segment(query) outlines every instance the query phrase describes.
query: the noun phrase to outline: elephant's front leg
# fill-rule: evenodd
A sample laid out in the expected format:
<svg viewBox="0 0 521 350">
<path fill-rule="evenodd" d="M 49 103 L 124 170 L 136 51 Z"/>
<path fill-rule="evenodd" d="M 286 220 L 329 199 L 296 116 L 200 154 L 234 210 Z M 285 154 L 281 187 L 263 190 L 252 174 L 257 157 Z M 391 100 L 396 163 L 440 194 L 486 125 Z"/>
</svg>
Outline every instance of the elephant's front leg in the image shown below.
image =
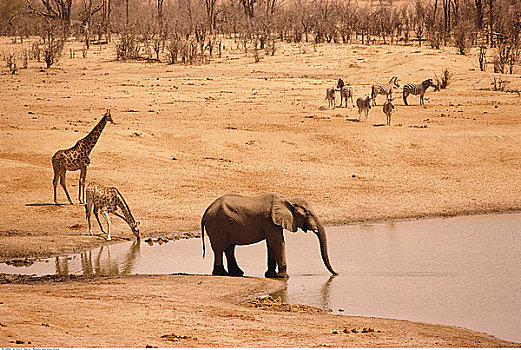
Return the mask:
<svg viewBox="0 0 521 350">
<path fill-rule="evenodd" d="M 267 242 L 269 247 L 268 250 L 268 255 L 271 248 L 272 256 L 278 266 L 278 271 L 275 275 L 269 277 L 284 278 L 288 278 L 286 259 L 285 246 L 284 238 L 282 232 L 281 228 L 281 232 L 273 237 L 268 237 Z M 268 256 L 268 263 L 270 259 Z"/>
<path fill-rule="evenodd" d="M 232 245 L 225 249 L 225 252 L 227 260 L 228 274 L 231 276 L 243 276 L 244 272 L 240 269 L 237 263 L 234 253 L 235 245 Z"/>
<path fill-rule="evenodd" d="M 274 255 L 273 251 L 270 247 L 270 246 L 267 241 L 267 253 L 268 257 L 267 258 L 267 270 L 265 273 L 265 277 L 268 278 L 272 278 L 276 276 L 276 269 L 277 263 L 274 257 Z"/>
<path fill-rule="evenodd" d="M 214 248 L 214 267 L 212 272 L 212 276 L 213 275 L 227 276 L 228 274 L 224 267 L 223 260 L 223 251 L 221 250 L 215 250 Z"/>
</svg>

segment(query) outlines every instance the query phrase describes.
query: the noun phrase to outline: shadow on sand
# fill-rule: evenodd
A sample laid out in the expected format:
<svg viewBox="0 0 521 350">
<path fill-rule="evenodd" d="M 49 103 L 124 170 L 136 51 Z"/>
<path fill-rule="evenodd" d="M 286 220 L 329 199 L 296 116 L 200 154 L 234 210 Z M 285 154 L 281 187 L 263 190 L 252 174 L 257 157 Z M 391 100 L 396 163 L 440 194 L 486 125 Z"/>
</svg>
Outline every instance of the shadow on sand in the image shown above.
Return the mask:
<svg viewBox="0 0 521 350">
<path fill-rule="evenodd" d="M 70 204 L 65 204 L 47 203 L 27 203 L 24 205 L 28 206 L 32 206 L 36 207 L 43 206 L 65 206 Z"/>
</svg>

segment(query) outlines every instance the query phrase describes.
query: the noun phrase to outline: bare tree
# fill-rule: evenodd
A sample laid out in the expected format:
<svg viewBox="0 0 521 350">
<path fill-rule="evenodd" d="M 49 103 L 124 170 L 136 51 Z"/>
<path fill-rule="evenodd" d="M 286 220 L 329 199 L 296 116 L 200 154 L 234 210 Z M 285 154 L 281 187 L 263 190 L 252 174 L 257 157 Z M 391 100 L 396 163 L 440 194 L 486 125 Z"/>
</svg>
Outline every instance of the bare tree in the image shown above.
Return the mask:
<svg viewBox="0 0 521 350">
<path fill-rule="evenodd" d="M 424 33 L 425 35 L 426 19 L 426 11 L 427 13 L 425 6 L 421 0 L 417 0 L 415 3 L 414 18 L 415 27 L 415 31 L 419 45 L 420 46 L 423 39 Z"/>
<path fill-rule="evenodd" d="M 245 13 L 249 19 L 252 19 L 254 16 L 254 6 L 257 1 L 258 0 L 240 0 L 242 6 L 243 6 Z"/>
<path fill-rule="evenodd" d="M 40 4 L 43 6 L 43 10 L 36 5 L 33 1 L 36 2 L 36 0 L 27 0 L 27 7 L 31 12 L 48 19 L 59 22 L 62 28 L 62 34 L 63 38 L 68 37 L 71 27 L 71 16 L 72 0 L 40 0 Z"/>
<path fill-rule="evenodd" d="M 85 44 L 87 49 L 91 48 L 90 47 L 90 39 L 92 24 L 92 16 L 99 12 L 103 7 L 103 3 L 100 3 L 93 6 L 93 1 L 97 0 L 83 0 L 84 6 L 84 17 L 83 21 L 85 29 Z"/>
<path fill-rule="evenodd" d="M 204 0 L 208 24 L 208 28 L 211 34 L 213 34 L 215 28 L 216 22 L 216 4 L 217 0 Z"/>
</svg>

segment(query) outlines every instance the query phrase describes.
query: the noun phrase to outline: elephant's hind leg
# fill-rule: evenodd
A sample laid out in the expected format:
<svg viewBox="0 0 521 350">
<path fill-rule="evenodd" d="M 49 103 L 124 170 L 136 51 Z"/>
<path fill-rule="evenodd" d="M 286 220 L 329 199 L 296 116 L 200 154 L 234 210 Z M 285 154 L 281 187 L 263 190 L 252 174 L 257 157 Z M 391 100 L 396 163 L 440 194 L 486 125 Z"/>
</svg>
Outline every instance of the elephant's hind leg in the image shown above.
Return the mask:
<svg viewBox="0 0 521 350">
<path fill-rule="evenodd" d="M 212 275 L 226 276 L 229 274 L 228 273 L 225 269 L 223 263 L 223 251 L 221 250 L 215 250 L 214 248 L 214 265 L 212 273 Z"/>
<path fill-rule="evenodd" d="M 227 260 L 228 272 L 230 276 L 243 276 L 244 272 L 240 269 L 237 263 L 234 252 L 235 248 L 235 245 L 232 245 L 225 249 L 225 252 Z"/>
</svg>

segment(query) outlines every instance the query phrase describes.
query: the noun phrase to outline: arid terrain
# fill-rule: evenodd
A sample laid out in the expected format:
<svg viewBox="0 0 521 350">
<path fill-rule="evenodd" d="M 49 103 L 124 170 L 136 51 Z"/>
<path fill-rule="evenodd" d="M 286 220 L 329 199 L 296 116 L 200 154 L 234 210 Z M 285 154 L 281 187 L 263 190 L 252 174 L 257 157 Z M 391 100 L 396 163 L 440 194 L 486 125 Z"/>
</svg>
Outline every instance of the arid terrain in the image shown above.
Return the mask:
<svg viewBox="0 0 521 350">
<path fill-rule="evenodd" d="M 270 191 L 307 198 L 325 225 L 411 218 L 514 211 L 521 211 L 521 98 L 519 93 L 491 91 L 492 71 L 480 72 L 475 51 L 463 57 L 453 48 L 438 50 L 408 46 L 316 45 L 280 44 L 275 56 L 266 56 L 258 63 L 229 40 L 221 58 L 214 58 L 210 64 L 189 66 L 140 61 L 117 62 L 113 45 L 93 46 L 84 59 L 79 51 L 71 59 L 70 50 L 80 50 L 83 44 L 69 41 L 59 62 L 47 70 L 43 62 L 29 61 L 29 67 L 11 75 L 6 67 L 0 69 L 0 261 L 18 258 L 55 255 L 105 243 L 103 236 L 89 236 L 84 207 L 77 204 L 79 172 L 67 172 L 67 185 L 75 205 L 53 205 L 51 156 L 58 150 L 71 147 L 93 128 L 108 108 L 115 122 L 106 127 L 92 153 L 87 180 L 118 187 L 141 226 L 143 237 L 198 235 L 202 213 L 215 198 L 226 193 L 257 194 Z M 279 281 L 188 276 L 140 276 L 136 277 L 1 285 L 0 344 L 11 347 L 19 339 L 33 346 L 418 346 L 513 346 L 483 334 L 456 328 L 388 320 L 353 318 L 305 312 L 286 313 L 253 309 L 244 300 L 281 287 Z M 355 107 L 328 109 L 325 88 L 333 87 L 340 76 L 354 88 L 355 98 L 367 95 L 373 82 L 385 83 L 395 74 L 401 83 L 418 83 L 447 68 L 455 75 L 447 89 L 427 92 L 424 106 L 419 106 L 418 96 L 408 96 L 409 106 L 403 106 L 400 87 L 394 96 L 395 111 L 391 127 L 384 126 L 383 97 L 377 98 L 378 106 L 370 111 L 368 122 L 359 122 Z M 132 231 L 116 216 L 111 222 L 113 240 L 133 239 Z M 332 334 L 345 329 L 370 327 L 383 332 L 367 334 Z M 520 74 L 506 77 L 511 90 L 521 89 Z M 6 38 L 0 38 L 0 51 L 21 49 Z M 66 204 L 65 192 L 58 187 L 58 202 Z M 168 340 L 167 333 L 187 338 Z M 212 289 L 223 293 L 213 298 Z"/>
</svg>

